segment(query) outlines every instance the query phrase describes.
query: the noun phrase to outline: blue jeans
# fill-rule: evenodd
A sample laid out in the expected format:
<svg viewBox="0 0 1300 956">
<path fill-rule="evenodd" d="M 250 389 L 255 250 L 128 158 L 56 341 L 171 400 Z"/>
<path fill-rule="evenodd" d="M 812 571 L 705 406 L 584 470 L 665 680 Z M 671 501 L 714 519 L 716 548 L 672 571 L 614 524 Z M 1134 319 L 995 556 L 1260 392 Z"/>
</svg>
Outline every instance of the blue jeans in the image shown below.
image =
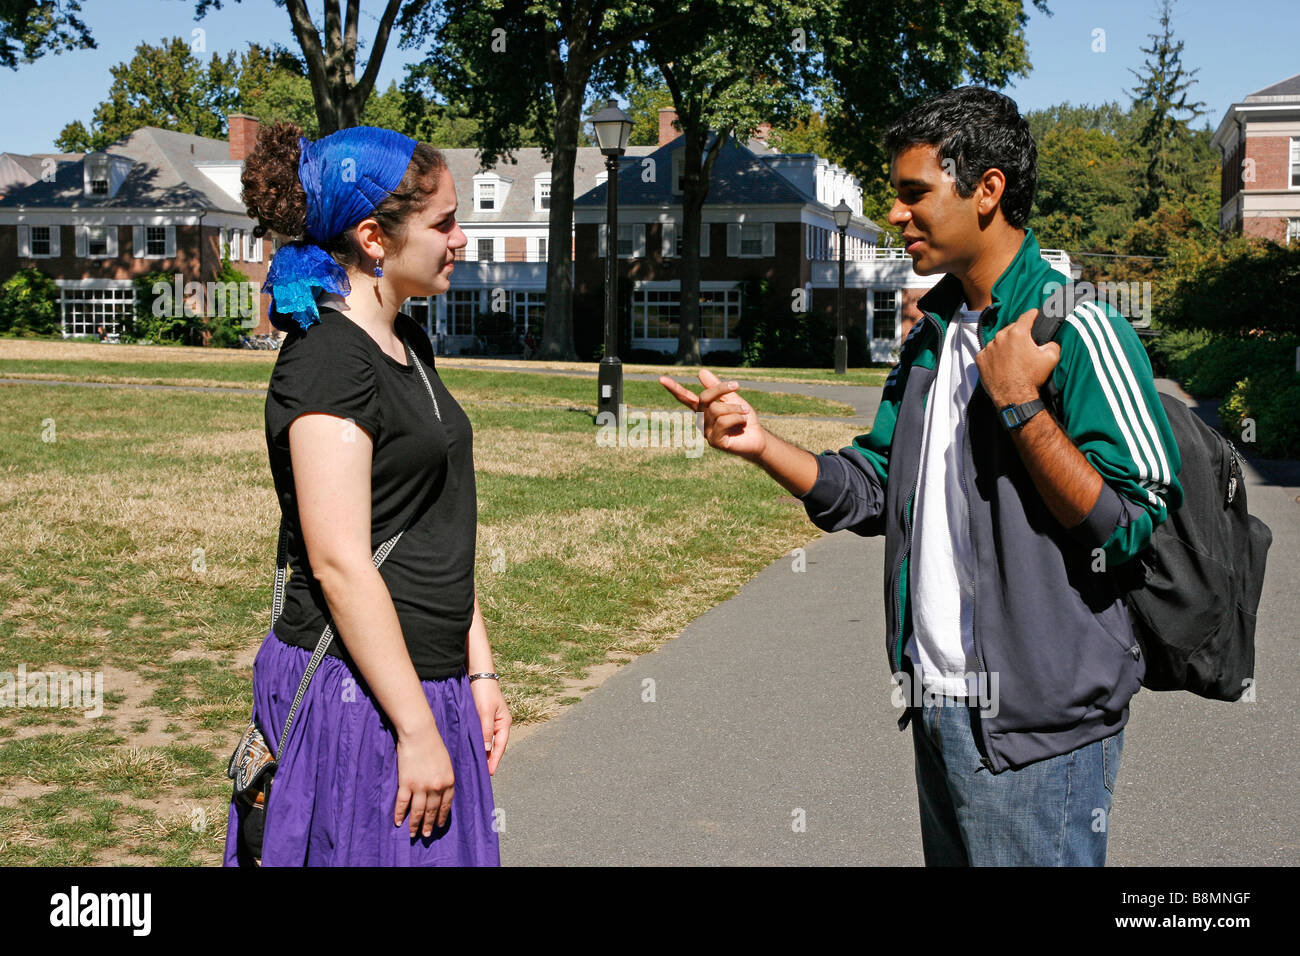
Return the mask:
<svg viewBox="0 0 1300 956">
<path fill-rule="evenodd" d="M 1113 794 L 1123 745 L 1123 731 L 1064 754 L 994 774 L 983 766 L 976 744 L 978 709 L 960 698 L 940 697 L 913 709 L 912 725 L 924 855 L 927 866 L 1104 866 Z"/>
</svg>

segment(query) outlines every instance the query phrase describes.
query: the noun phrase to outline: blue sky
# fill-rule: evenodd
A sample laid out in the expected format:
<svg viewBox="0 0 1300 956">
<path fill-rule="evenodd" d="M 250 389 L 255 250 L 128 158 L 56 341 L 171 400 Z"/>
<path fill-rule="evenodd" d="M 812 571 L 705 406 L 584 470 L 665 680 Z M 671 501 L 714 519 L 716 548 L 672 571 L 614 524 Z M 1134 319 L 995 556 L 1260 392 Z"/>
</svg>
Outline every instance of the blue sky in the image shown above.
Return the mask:
<svg viewBox="0 0 1300 956">
<path fill-rule="evenodd" d="M 83 0 L 83 15 L 100 48 L 48 56 L 15 72 L 0 69 L 0 150 L 24 153 L 53 151 L 53 141 L 65 124 L 77 119 L 89 125 L 96 103 L 105 98 L 111 80 L 110 67 L 130 59 L 137 44 L 179 35 L 188 38 L 196 27 L 204 28 L 208 52 L 242 51 L 250 41 L 278 41 L 295 49 L 286 12 L 271 0 L 226 0 L 224 8 L 194 22 L 194 0 Z M 1126 103 L 1134 79 L 1127 69 L 1140 67 L 1146 34 L 1156 29 L 1154 0 L 1051 0 L 1051 18 L 1032 8 L 1027 33 L 1033 71 L 1006 90 L 1025 111 L 1067 101 L 1077 104 L 1119 100 Z M 1300 5 L 1294 0 L 1179 0 L 1175 8 L 1174 33 L 1185 42 L 1183 61 L 1188 68 L 1200 67 L 1192 98 L 1206 102 L 1208 115 L 1195 123 L 1216 126 L 1227 106 L 1253 91 L 1300 72 Z M 394 36 L 384 59 L 379 86 L 402 80 L 404 63 L 419 59 L 419 50 L 400 50 Z M 382 4 L 377 0 L 364 0 L 360 35 L 371 38 Z M 1095 40 L 1104 37 L 1105 52 L 1094 52 Z M 322 4 L 314 0 L 308 4 L 318 19 Z"/>
</svg>

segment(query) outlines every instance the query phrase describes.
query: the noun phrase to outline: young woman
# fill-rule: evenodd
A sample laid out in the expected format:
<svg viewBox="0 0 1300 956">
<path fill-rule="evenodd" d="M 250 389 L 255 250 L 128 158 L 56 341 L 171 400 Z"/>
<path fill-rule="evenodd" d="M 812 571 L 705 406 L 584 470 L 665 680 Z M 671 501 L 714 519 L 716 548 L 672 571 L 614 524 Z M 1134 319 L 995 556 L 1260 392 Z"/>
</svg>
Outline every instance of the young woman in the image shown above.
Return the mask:
<svg viewBox="0 0 1300 956">
<path fill-rule="evenodd" d="M 257 233 L 303 238 L 278 249 L 262 291 L 271 293 L 270 319 L 288 333 L 279 350 L 266 401 L 266 437 L 274 483 L 288 531 L 290 572 L 282 611 L 254 660 L 254 718 L 274 750 L 307 664 L 328 620 L 335 635 L 297 711 L 266 805 L 261 865 L 499 865 L 490 777 L 502 757 L 511 721 L 498 681 L 474 586 L 476 504 L 470 421 L 436 374 L 432 345 L 421 326 L 397 309 L 408 297 L 443 294 L 466 236 L 457 224 L 454 182 L 439 151 L 389 130 L 357 126 L 310 143 L 292 123 L 264 127 L 243 172 L 243 198 Z M 252 865 L 238 837 L 246 807 L 232 800 L 225 865 Z M 376 547 L 406 528 L 379 568 L 372 562 Z"/>
</svg>

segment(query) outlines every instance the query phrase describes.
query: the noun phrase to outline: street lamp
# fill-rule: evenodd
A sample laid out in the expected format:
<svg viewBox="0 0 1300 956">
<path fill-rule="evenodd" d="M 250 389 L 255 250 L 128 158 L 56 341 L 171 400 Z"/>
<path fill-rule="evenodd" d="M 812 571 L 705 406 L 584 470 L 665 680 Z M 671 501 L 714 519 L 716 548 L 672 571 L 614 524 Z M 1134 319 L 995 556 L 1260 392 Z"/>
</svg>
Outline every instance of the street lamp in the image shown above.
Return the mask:
<svg viewBox="0 0 1300 956">
<path fill-rule="evenodd" d="M 616 423 L 620 422 L 623 390 L 622 362 L 617 355 L 617 276 L 618 226 L 617 217 L 619 157 L 625 152 L 633 123 L 612 99 L 608 99 L 603 109 L 590 117 L 601 152 L 606 157 L 607 195 L 604 351 L 598 369 L 598 421 L 602 412 L 612 412 Z"/>
<path fill-rule="evenodd" d="M 845 259 L 846 231 L 852 215 L 852 210 L 842 198 L 832 212 L 839 234 L 839 270 L 836 306 L 836 317 L 837 333 L 834 353 L 836 374 L 847 374 L 847 346 L 845 304 Z"/>
</svg>

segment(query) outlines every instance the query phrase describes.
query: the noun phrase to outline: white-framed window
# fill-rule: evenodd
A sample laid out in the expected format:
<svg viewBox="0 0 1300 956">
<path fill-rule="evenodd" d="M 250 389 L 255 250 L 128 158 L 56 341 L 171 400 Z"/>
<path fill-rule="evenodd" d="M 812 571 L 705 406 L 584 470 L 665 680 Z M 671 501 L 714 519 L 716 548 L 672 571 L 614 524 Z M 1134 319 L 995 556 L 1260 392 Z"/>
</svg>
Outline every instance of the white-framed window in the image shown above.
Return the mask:
<svg viewBox="0 0 1300 956">
<path fill-rule="evenodd" d="M 77 288 L 60 288 L 60 305 L 63 335 L 67 337 L 96 334 L 102 324 L 107 335 L 121 332 L 127 319 L 134 310 L 134 290 L 129 284 L 125 286 Z"/>
<path fill-rule="evenodd" d="M 513 298 L 514 331 L 520 335 L 527 335 L 530 331 L 540 334 L 544 324 L 546 295 L 545 291 L 533 291 L 514 291 Z"/>
<path fill-rule="evenodd" d="M 662 223 L 663 237 L 662 257 L 667 258 L 680 258 L 682 249 L 683 225 L 677 221 L 666 221 Z M 702 259 L 710 256 L 710 239 L 711 225 L 707 222 L 702 222 L 700 228 L 700 247 L 699 254 Z"/>
<path fill-rule="evenodd" d="M 1290 176 L 1289 180 L 1291 188 L 1300 188 L 1300 138 L 1292 138 L 1290 141 L 1290 165 L 1289 163 Z"/>
<path fill-rule="evenodd" d="M 474 319 L 479 309 L 479 290 L 450 290 L 446 295 L 446 326 L 448 335 L 474 335 Z"/>
<path fill-rule="evenodd" d="M 633 291 L 632 312 L 633 336 L 643 338 L 663 338 L 676 340 L 679 336 L 680 324 L 680 293 L 675 290 L 663 290 L 639 288 Z"/>
<path fill-rule="evenodd" d="M 898 294 L 896 290 L 878 290 L 873 291 L 873 325 L 872 338 L 879 340 L 888 340 L 892 341 L 896 338 L 898 302 Z"/>
<path fill-rule="evenodd" d="M 618 241 L 617 252 L 618 258 L 644 258 L 646 254 L 646 223 L 620 223 L 618 229 Z M 607 227 L 604 223 L 598 225 L 598 255 L 603 258 L 606 254 L 606 235 Z"/>
<path fill-rule="evenodd" d="M 550 207 L 551 183 L 549 176 L 545 178 L 537 178 L 535 181 L 535 211 L 548 211 Z"/>
<path fill-rule="evenodd" d="M 45 257 L 53 257 L 56 240 L 56 236 L 58 231 L 57 227 L 46 225 L 34 225 L 30 227 L 30 256 L 34 258 Z"/>
<path fill-rule="evenodd" d="M 543 262 L 548 261 L 548 237 L 539 237 L 537 240 L 537 261 Z"/>
<path fill-rule="evenodd" d="M 1300 242 L 1300 219 L 1289 219 L 1287 223 L 1286 242 L 1288 246 L 1295 242 Z"/>
<path fill-rule="evenodd" d="M 476 257 L 478 261 L 490 262 L 494 260 L 494 239 L 490 238 L 480 238 L 476 240 Z"/>
<path fill-rule="evenodd" d="M 175 226 L 145 225 L 132 227 L 133 257 L 138 258 L 170 258 L 176 256 L 176 247 Z"/>
<path fill-rule="evenodd" d="M 109 192 L 109 161 L 104 155 L 86 159 L 86 167 L 84 193 L 88 196 L 107 196 Z"/>
<path fill-rule="evenodd" d="M 724 339 L 733 337 L 740 319 L 741 290 L 736 289 L 702 290 L 700 294 L 699 317 L 700 338 Z"/>
<path fill-rule="evenodd" d="M 91 258 L 95 259 L 114 258 L 118 255 L 118 246 L 117 227 L 113 225 L 85 225 L 76 227 L 76 253 L 79 258 Z"/>
<path fill-rule="evenodd" d="M 680 289 L 656 289 L 640 287 L 633 290 L 632 306 L 633 336 L 637 338 L 661 338 L 677 340 L 680 328 Z M 741 305 L 741 289 L 701 289 L 699 303 L 699 337 L 709 339 L 726 339 L 734 336 L 740 319 Z"/>
<path fill-rule="evenodd" d="M 166 226 L 145 226 L 145 250 L 146 256 L 156 256 L 160 257 L 166 255 Z"/>
<path fill-rule="evenodd" d="M 107 226 L 86 226 L 87 238 L 87 255 L 91 257 L 105 257 L 109 255 L 109 231 Z"/>
<path fill-rule="evenodd" d="M 230 229 L 228 235 L 228 242 L 229 250 L 228 257 L 230 261 L 241 261 L 243 248 L 243 230 L 239 229 Z"/>
<path fill-rule="evenodd" d="M 250 230 L 245 231 L 241 231 L 241 237 L 242 257 L 244 261 L 254 262 L 258 262 L 262 261 L 262 237 L 254 237 Z"/>
<path fill-rule="evenodd" d="M 727 256 L 733 258 L 744 258 L 773 257 L 775 253 L 775 222 L 740 222 L 727 224 Z"/>
<path fill-rule="evenodd" d="M 475 211 L 492 211 L 496 210 L 497 183 L 489 181 L 483 181 L 475 183 Z"/>
</svg>

